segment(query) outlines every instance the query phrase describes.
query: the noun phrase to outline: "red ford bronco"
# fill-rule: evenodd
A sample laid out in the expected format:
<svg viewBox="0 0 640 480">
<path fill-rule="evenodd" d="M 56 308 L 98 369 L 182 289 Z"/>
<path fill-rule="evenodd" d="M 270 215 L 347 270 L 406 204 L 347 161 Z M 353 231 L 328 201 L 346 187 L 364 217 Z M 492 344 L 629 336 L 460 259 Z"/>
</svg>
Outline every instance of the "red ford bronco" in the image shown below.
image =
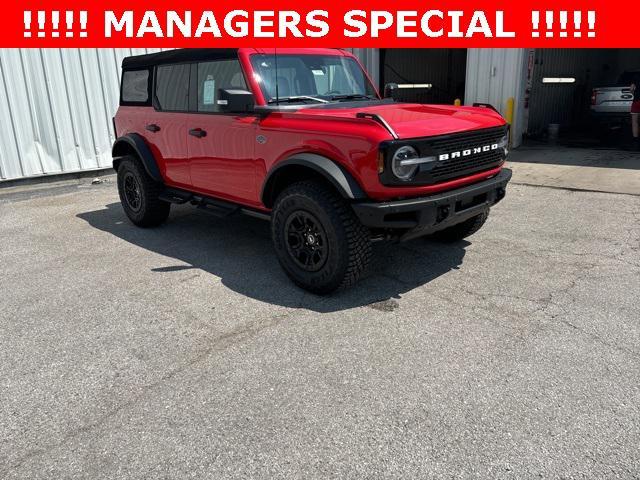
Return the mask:
<svg viewBox="0 0 640 480">
<path fill-rule="evenodd" d="M 117 172 L 119 194 L 125 212 L 134 224 L 149 228 L 167 220 L 171 204 L 191 203 L 223 216 L 238 212 L 270 220 L 274 249 L 285 272 L 298 286 L 321 295 L 353 284 L 367 267 L 373 240 L 405 240 L 429 234 L 454 242 L 476 232 L 486 221 L 490 207 L 502 199 L 512 172 L 502 167 L 507 153 L 508 134 L 505 120 L 491 108 L 411 104 L 381 98 L 356 57 L 340 49 L 248 49 L 206 49 L 173 50 L 123 59 L 120 106 L 113 121 L 117 139 L 113 147 L 113 166 Z"/>
</svg>

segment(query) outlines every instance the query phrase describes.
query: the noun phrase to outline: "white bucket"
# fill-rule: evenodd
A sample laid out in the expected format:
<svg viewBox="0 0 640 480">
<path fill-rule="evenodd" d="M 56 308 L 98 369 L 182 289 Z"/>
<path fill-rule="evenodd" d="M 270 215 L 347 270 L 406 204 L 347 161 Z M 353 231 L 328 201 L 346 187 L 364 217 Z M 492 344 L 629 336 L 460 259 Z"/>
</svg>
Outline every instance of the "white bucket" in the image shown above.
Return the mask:
<svg viewBox="0 0 640 480">
<path fill-rule="evenodd" d="M 559 135 L 560 124 L 552 123 L 548 125 L 548 138 L 549 142 L 557 142 Z"/>
</svg>

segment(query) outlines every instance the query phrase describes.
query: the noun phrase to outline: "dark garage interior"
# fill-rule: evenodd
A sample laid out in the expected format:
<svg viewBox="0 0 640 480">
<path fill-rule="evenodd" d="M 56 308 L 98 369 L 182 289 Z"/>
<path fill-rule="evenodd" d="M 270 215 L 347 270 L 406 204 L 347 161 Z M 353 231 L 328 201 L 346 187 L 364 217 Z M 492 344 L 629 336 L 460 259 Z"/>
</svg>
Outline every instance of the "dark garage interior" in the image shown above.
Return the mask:
<svg viewBox="0 0 640 480">
<path fill-rule="evenodd" d="M 425 103 L 454 104 L 455 99 L 464 100 L 467 53 L 467 49 L 380 49 L 380 70 L 381 88 L 387 83 L 410 84 L 430 84 L 431 88 L 402 89 L 399 93 L 399 100 L 412 102 Z"/>
<path fill-rule="evenodd" d="M 528 89 L 528 105 L 525 138 L 528 145 L 551 142 L 574 147 L 635 149 L 631 133 L 630 118 L 628 110 L 612 115 L 592 114 L 592 94 L 594 88 L 620 86 L 621 82 L 628 83 L 629 74 L 640 71 L 640 49 L 536 49 Z M 401 89 L 394 95 L 397 100 L 410 102 L 444 104 L 453 104 L 456 99 L 464 101 L 467 60 L 467 49 L 380 49 L 380 89 L 387 83 L 410 84 L 420 84 L 422 88 L 411 88 Z M 624 96 L 630 97 L 630 92 L 625 89 Z M 431 88 L 424 88 L 424 84 L 428 84 Z"/>
<path fill-rule="evenodd" d="M 640 71 L 640 50 L 634 49 L 536 49 L 529 99 L 529 113 L 527 135 L 530 142 L 554 140 L 549 125 L 558 124 L 558 143 L 576 147 L 632 148 L 633 144 L 628 110 L 614 115 L 592 114 L 591 107 L 593 89 L 599 87 L 627 86 L 630 72 Z M 625 90 L 625 98 L 631 97 L 631 93 Z"/>
</svg>

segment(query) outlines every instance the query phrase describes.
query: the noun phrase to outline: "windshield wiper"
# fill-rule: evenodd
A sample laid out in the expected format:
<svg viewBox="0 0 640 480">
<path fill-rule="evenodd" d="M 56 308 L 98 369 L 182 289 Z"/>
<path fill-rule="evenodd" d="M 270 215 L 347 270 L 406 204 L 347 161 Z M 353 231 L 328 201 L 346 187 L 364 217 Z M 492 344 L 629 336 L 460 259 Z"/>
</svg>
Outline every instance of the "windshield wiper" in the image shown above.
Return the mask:
<svg viewBox="0 0 640 480">
<path fill-rule="evenodd" d="M 342 95 L 335 95 L 330 98 L 331 101 L 354 100 L 372 100 L 377 98 L 371 95 L 359 94 L 344 94 Z"/>
<path fill-rule="evenodd" d="M 306 96 L 289 96 L 285 97 L 273 98 L 268 101 L 268 104 L 285 103 L 293 103 L 301 101 L 314 101 L 320 103 L 327 103 L 329 101 L 318 98 L 310 96 Z"/>
</svg>

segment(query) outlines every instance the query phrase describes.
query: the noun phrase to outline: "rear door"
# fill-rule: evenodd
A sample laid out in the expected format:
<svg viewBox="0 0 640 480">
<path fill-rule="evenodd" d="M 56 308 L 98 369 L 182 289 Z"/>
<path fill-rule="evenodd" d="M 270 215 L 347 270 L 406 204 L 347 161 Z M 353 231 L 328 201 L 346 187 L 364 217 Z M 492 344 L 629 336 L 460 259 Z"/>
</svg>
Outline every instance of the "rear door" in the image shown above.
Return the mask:
<svg viewBox="0 0 640 480">
<path fill-rule="evenodd" d="M 173 109 L 186 109 L 188 94 L 189 69 L 164 66 L 158 71 L 153 67 L 123 70 L 120 106 L 115 118 L 116 131 L 120 135 L 134 133 L 142 136 L 152 152 L 164 180 L 169 185 L 185 187 L 189 185 L 190 181 L 186 148 L 186 129 L 184 123 L 184 118 L 180 118 L 180 114 L 173 113 Z M 170 94 L 167 88 L 168 83 L 176 86 Z M 161 98 L 161 108 L 157 98 Z"/>
<path fill-rule="evenodd" d="M 247 90 L 247 86 L 238 58 L 234 57 L 199 62 L 192 65 L 191 74 L 191 112 L 187 119 L 187 142 L 192 183 L 197 191 L 245 204 L 259 205 L 258 195 L 256 189 L 254 151 L 256 140 L 255 136 L 258 117 L 253 114 L 238 115 L 222 112 L 219 104 L 220 90 L 233 88 Z"/>
</svg>

